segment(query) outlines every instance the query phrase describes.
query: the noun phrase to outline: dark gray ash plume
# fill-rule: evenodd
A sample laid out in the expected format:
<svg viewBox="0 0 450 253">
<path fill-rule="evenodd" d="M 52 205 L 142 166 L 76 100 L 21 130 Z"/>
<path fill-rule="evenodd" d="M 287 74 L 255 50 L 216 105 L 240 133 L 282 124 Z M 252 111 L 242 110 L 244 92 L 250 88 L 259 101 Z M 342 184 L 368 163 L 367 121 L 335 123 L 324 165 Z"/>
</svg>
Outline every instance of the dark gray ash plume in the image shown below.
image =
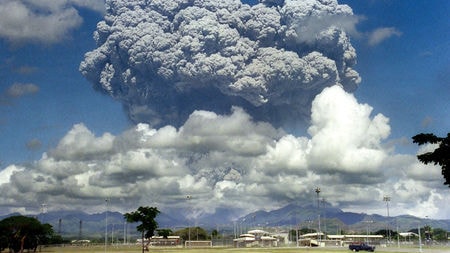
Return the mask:
<svg viewBox="0 0 450 253">
<path fill-rule="evenodd" d="M 238 0 L 219 1 L 215 0 L 156 0 L 152 1 L 138 0 L 108 0 L 105 19 L 98 23 L 94 38 L 98 46 L 95 50 L 88 52 L 80 66 L 80 71 L 98 90 L 111 96 L 121 102 L 133 123 L 144 122 L 156 127 L 168 124 L 180 126 L 193 111 L 200 109 L 226 114 L 233 104 L 242 107 L 256 119 L 270 122 L 276 126 L 284 126 L 303 121 L 309 117 L 311 100 L 326 87 L 339 84 L 347 91 L 354 91 L 360 81 L 359 74 L 352 68 L 356 62 L 356 54 L 346 33 L 354 31 L 354 25 L 357 21 L 350 7 L 338 4 L 336 0 L 262 0 L 259 4 L 251 6 Z"/>
</svg>

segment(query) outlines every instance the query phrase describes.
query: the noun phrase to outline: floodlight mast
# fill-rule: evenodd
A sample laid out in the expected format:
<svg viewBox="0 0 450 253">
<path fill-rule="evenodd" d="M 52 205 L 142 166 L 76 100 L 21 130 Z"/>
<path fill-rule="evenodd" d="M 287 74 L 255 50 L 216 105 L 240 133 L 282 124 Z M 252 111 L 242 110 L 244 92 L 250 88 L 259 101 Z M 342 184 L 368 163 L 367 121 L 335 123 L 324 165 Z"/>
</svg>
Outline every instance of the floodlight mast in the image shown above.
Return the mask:
<svg viewBox="0 0 450 253">
<path fill-rule="evenodd" d="M 41 223 L 44 223 L 45 215 L 47 211 L 47 205 L 46 203 L 42 203 L 41 206 L 41 212 L 42 216 L 41 219 Z"/>
<path fill-rule="evenodd" d="M 106 209 L 105 218 L 105 244 L 104 248 L 105 252 L 107 251 L 107 247 L 108 231 L 108 206 L 109 198 L 105 198 Z"/>
<path fill-rule="evenodd" d="M 319 241 L 321 241 L 321 231 L 320 214 L 320 198 L 319 193 L 320 195 L 321 190 L 318 186 L 315 190 L 315 191 L 317 194 L 317 198 L 318 214 L 318 233 Z"/>
<path fill-rule="evenodd" d="M 363 222 L 367 223 L 366 232 L 366 243 L 369 243 L 369 238 L 370 224 L 373 223 L 373 220 L 367 220 Z"/>
<path fill-rule="evenodd" d="M 328 233 L 327 232 L 326 219 L 326 199 L 324 198 L 322 198 L 322 206 L 324 213 L 322 217 L 323 218 L 323 222 L 322 223 L 324 224 L 322 224 L 324 228 L 324 234 Z M 326 239 L 326 235 L 324 238 Z"/>
<path fill-rule="evenodd" d="M 418 227 L 419 245 L 419 252 L 421 253 L 423 252 L 422 247 L 421 232 L 420 227 L 421 223 L 419 220 Z"/>
<path fill-rule="evenodd" d="M 188 222 L 188 244 L 190 249 L 191 245 L 191 241 L 190 234 L 191 234 L 190 229 L 190 222 Z M 190 203 L 189 203 L 192 198 L 192 196 L 191 195 L 187 195 L 186 197 L 188 202 L 188 207 L 190 207 Z"/>
<path fill-rule="evenodd" d="M 386 195 L 383 197 L 383 201 L 387 202 L 386 203 L 387 213 L 387 217 L 388 219 L 386 229 L 387 229 L 388 237 L 388 244 L 390 244 L 391 238 L 390 228 L 389 223 L 389 203 L 391 199 L 392 198 L 388 195 Z"/>
</svg>

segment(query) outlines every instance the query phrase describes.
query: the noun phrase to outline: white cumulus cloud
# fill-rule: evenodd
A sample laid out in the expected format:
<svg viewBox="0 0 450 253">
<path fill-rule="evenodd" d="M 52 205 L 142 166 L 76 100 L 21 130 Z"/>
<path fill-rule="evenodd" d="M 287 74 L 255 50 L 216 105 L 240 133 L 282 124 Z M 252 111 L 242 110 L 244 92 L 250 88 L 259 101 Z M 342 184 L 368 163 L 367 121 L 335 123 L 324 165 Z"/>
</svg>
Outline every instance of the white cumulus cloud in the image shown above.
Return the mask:
<svg viewBox="0 0 450 253">
<path fill-rule="evenodd" d="M 397 29 L 393 27 L 385 27 L 383 28 L 379 28 L 373 31 L 369 34 L 368 42 L 370 46 L 374 46 L 379 44 L 385 40 L 393 36 L 401 36 L 402 34 L 402 32 Z"/>
<path fill-rule="evenodd" d="M 383 141 L 389 134 L 390 129 L 387 118 L 380 114 L 372 115 L 372 108 L 366 104 L 361 104 L 350 94 L 337 85 L 326 89 L 317 96 L 312 105 L 312 121 L 307 136 L 297 136 L 286 133 L 266 122 L 256 121 L 242 108 L 234 107 L 228 115 L 202 110 L 194 111 L 180 127 L 166 126 L 157 129 L 144 122 L 116 136 L 106 133 L 97 136 L 82 124 L 76 124 L 59 142 L 54 148 L 43 154 L 42 158 L 29 164 L 9 166 L 0 172 L 0 205 L 6 210 L 17 210 L 24 207 L 29 211 L 43 203 L 54 209 L 81 209 L 91 212 L 104 210 L 104 197 L 110 197 L 115 203 L 114 208 L 120 211 L 128 211 L 140 205 L 148 205 L 150 201 L 156 202 L 161 210 L 176 210 L 185 208 L 185 195 L 193 195 L 191 215 L 196 217 L 224 209 L 236 215 L 260 209 L 272 209 L 297 201 L 311 201 L 314 187 L 320 186 L 324 197 L 335 206 L 348 210 L 372 213 L 383 213 L 382 196 L 388 193 L 392 198 L 392 214 L 419 214 L 424 207 L 434 217 L 443 217 L 449 210 L 445 204 L 450 200 L 442 183 L 439 168 L 432 166 L 425 168 L 412 155 L 395 155 L 383 146 Z M 432 170 L 437 173 L 423 173 Z"/>
<path fill-rule="evenodd" d="M 352 95 L 345 93 L 338 85 L 327 89 L 316 97 L 313 103 L 312 118 L 312 125 L 309 129 L 309 133 L 312 137 L 311 161 L 315 167 L 335 171 L 339 170 L 356 173 L 376 173 L 387 154 L 380 146 L 382 140 L 386 138 L 390 133 L 390 129 L 387 118 L 381 114 L 375 115 L 372 119 L 370 116 L 373 108 L 366 104 L 360 105 Z M 327 156 L 327 160 L 322 158 Z"/>
<path fill-rule="evenodd" d="M 103 0 L 94 0 L 90 1 L 84 0 L 63 0 L 59 1 L 39 0 L 3 0 L 0 6 L 0 38 L 5 39 L 14 44 L 33 43 L 53 44 L 61 41 L 69 36 L 70 32 L 80 26 L 83 20 L 75 7 L 82 7 L 101 12 L 105 11 Z"/>
</svg>

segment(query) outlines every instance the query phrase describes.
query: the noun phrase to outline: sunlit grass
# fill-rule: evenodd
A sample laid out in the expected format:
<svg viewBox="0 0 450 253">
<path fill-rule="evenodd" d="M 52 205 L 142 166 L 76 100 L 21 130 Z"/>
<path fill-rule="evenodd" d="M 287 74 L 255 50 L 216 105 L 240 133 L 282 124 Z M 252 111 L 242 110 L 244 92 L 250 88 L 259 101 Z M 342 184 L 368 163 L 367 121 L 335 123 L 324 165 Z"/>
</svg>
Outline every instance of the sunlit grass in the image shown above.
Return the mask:
<svg viewBox="0 0 450 253">
<path fill-rule="evenodd" d="M 205 253 L 235 253 L 239 252 L 258 253 L 300 253 L 304 252 L 330 253 L 335 253 L 350 252 L 347 247 L 337 248 L 276 248 L 216 248 L 217 247 L 209 248 L 175 248 L 151 247 L 149 252 L 163 252 L 186 253 L 192 253 L 196 252 Z M 54 247 L 42 248 L 40 252 L 69 253 L 81 252 L 98 253 L 112 252 L 115 253 L 137 253 L 142 252 L 141 248 L 137 245 L 125 246 L 107 246 L 106 251 L 104 246 L 99 245 L 95 246 L 77 247 L 72 246 L 62 247 Z M 381 253 L 410 252 L 420 252 L 417 247 L 400 248 L 394 247 L 388 248 L 379 248 L 375 251 Z M 439 253 L 444 252 L 450 252 L 450 248 L 440 247 L 436 247 L 434 248 L 429 248 L 422 250 L 425 252 Z"/>
</svg>

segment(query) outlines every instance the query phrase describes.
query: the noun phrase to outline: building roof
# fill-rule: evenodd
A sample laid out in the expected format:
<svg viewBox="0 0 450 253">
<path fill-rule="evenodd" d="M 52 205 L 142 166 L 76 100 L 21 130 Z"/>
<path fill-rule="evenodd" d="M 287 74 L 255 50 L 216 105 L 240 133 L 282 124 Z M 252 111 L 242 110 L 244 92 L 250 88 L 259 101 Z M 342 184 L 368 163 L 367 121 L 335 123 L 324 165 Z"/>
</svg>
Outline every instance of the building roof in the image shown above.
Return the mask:
<svg viewBox="0 0 450 253">
<path fill-rule="evenodd" d="M 247 232 L 250 234 L 269 234 L 269 232 L 262 230 L 261 230 L 255 229 L 257 230 L 251 230 Z"/>
<path fill-rule="evenodd" d="M 383 238 L 383 235 L 345 235 L 345 238 Z"/>
<path fill-rule="evenodd" d="M 345 235 L 327 235 L 328 238 L 333 239 L 341 239 L 345 238 Z"/>
<path fill-rule="evenodd" d="M 262 235 L 261 240 L 266 241 L 273 241 L 278 240 L 276 238 L 269 236 L 263 236 Z"/>
<path fill-rule="evenodd" d="M 322 232 L 317 233 L 319 232 L 313 232 L 315 233 L 309 233 L 301 235 L 303 237 L 311 237 L 324 236 L 324 233 Z"/>
<path fill-rule="evenodd" d="M 250 233 L 246 233 L 248 234 L 241 234 L 240 237 L 246 237 L 255 238 L 255 235 Z"/>
<path fill-rule="evenodd" d="M 253 237 L 242 237 L 238 238 L 232 240 L 234 241 L 255 241 L 255 238 Z"/>
<path fill-rule="evenodd" d="M 403 237 L 412 236 L 418 236 L 418 234 L 411 232 L 400 232 L 399 235 Z"/>
</svg>

